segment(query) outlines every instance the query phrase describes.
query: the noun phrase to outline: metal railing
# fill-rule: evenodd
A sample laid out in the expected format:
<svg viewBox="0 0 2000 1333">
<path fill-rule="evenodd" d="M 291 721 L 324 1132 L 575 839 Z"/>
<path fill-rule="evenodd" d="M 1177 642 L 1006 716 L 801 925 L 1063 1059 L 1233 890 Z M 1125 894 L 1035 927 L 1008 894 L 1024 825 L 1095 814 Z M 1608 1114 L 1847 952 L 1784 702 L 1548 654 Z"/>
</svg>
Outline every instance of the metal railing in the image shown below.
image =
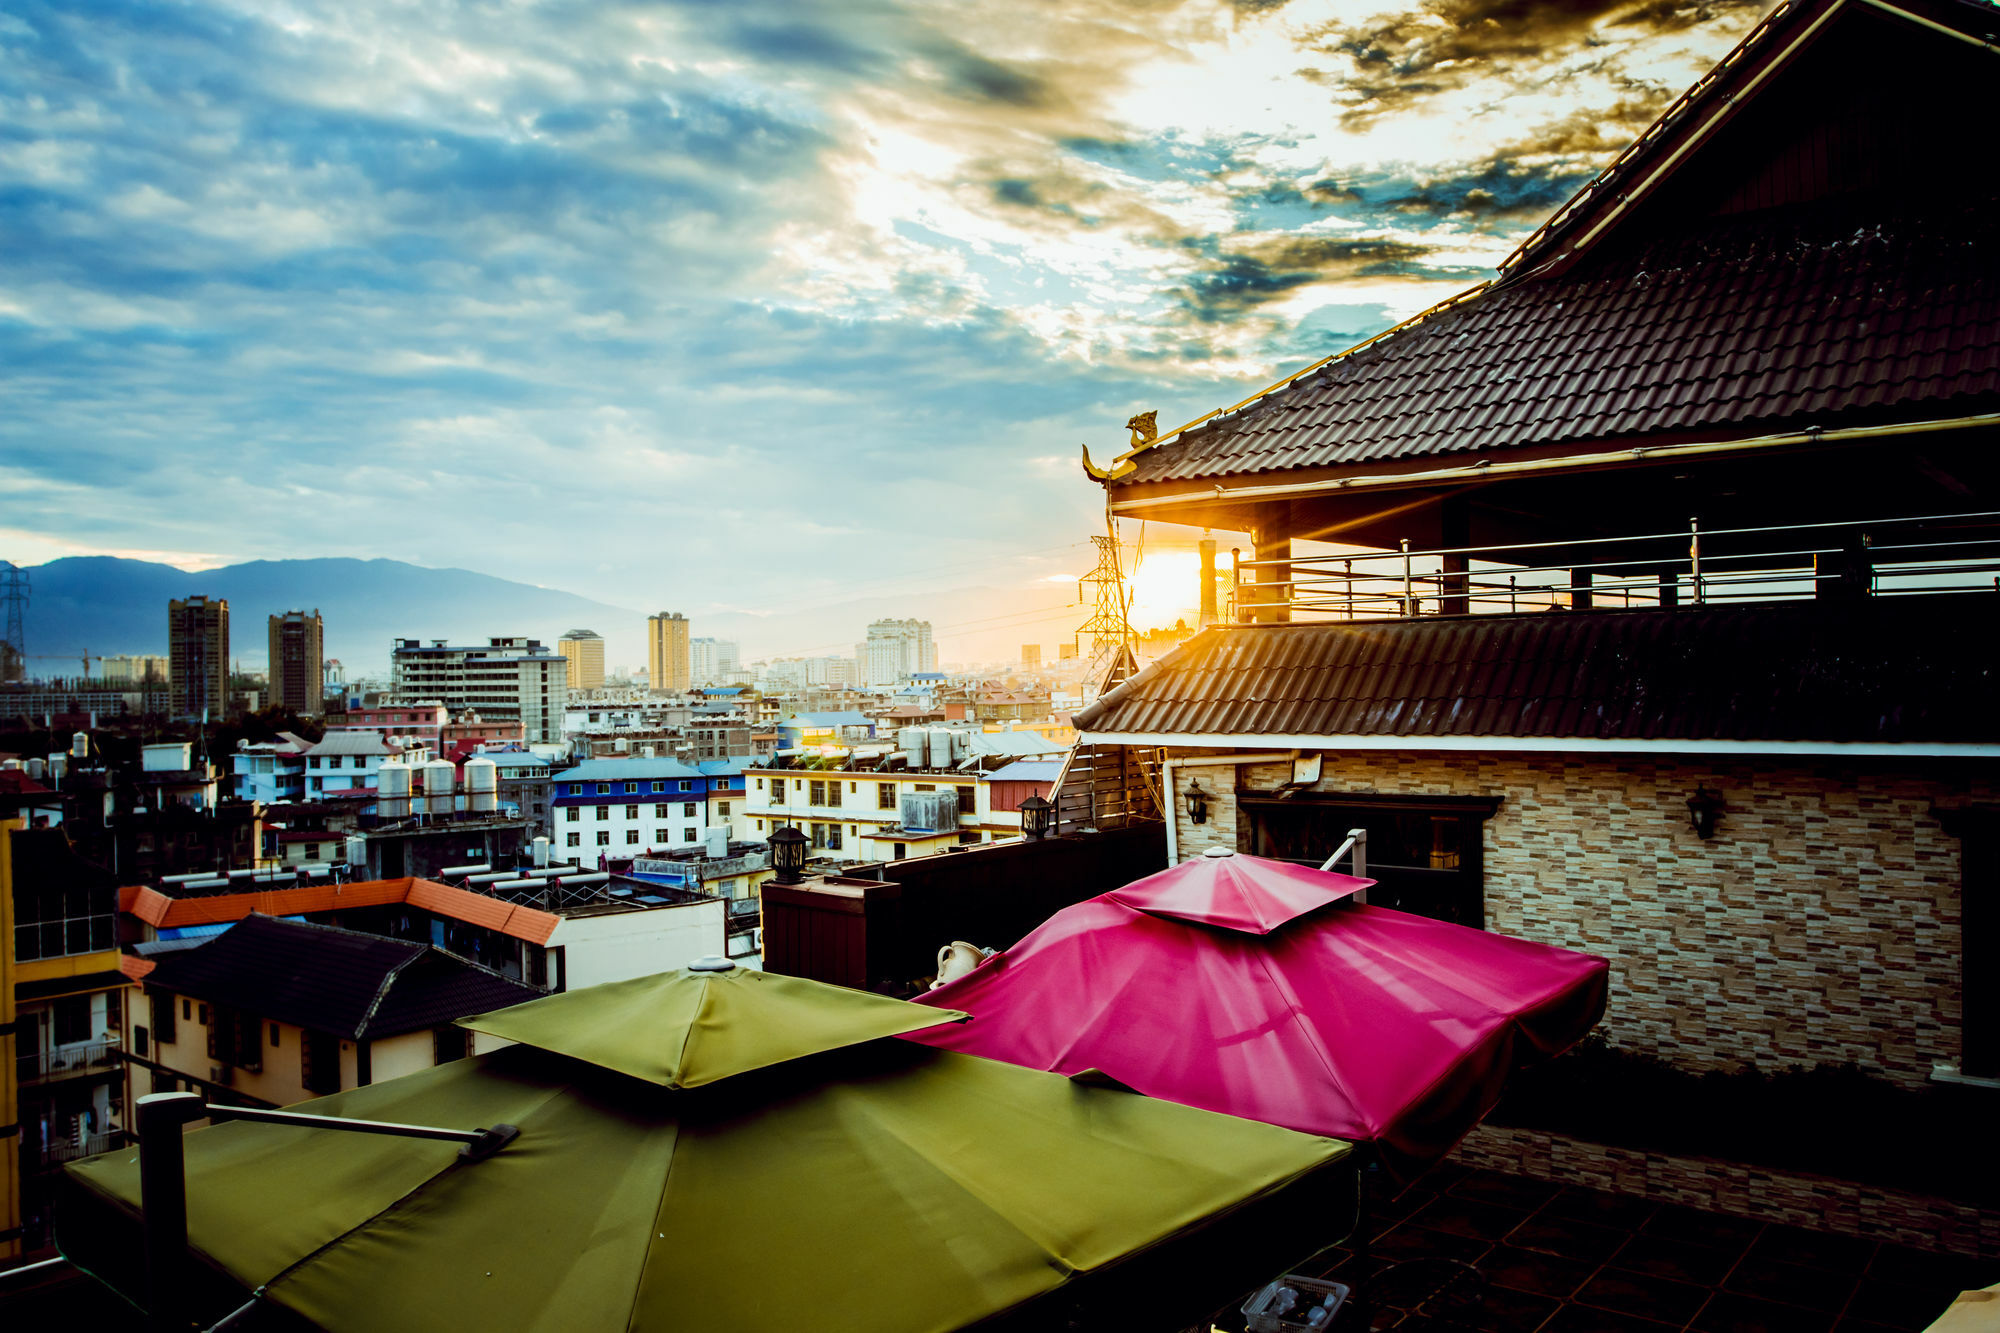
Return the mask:
<svg viewBox="0 0 2000 1333">
<path fill-rule="evenodd" d="M 68 1137 L 47 1142 L 41 1148 L 41 1165 L 54 1166 L 110 1151 L 119 1146 L 124 1136 L 120 1134 L 105 1133 L 76 1137 Z"/>
<path fill-rule="evenodd" d="M 1230 618 L 1240 624 L 1282 619 L 1380 619 L 1430 615 L 1499 614 L 1598 607 L 1633 608 L 1750 601 L 1994 591 L 2000 582 L 2000 511 L 1705 530 L 1697 519 L 1681 532 L 1416 550 L 1405 540 L 1397 550 L 1340 555 L 1296 554 L 1280 559 L 1246 560 L 1234 549 Z"/>
<path fill-rule="evenodd" d="M 120 1045 L 115 1042 L 92 1042 L 65 1045 L 46 1051 L 17 1055 L 17 1081 L 22 1084 L 48 1079 L 97 1072 L 116 1068 L 120 1062 Z"/>
</svg>

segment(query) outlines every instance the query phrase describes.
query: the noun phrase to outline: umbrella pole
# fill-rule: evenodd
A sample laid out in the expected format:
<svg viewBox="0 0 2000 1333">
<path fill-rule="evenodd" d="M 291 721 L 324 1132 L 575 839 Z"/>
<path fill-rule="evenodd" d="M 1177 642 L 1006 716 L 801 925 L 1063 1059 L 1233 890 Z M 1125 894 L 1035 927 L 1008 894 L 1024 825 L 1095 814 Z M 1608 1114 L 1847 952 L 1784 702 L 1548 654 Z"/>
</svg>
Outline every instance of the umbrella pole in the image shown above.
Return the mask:
<svg viewBox="0 0 2000 1333">
<path fill-rule="evenodd" d="M 187 1124 L 208 1114 L 203 1096 L 192 1092 L 154 1093 L 137 1100 L 147 1306 L 152 1333 L 184 1333 L 190 1323 L 186 1307 L 187 1224 L 183 1134 Z"/>
</svg>

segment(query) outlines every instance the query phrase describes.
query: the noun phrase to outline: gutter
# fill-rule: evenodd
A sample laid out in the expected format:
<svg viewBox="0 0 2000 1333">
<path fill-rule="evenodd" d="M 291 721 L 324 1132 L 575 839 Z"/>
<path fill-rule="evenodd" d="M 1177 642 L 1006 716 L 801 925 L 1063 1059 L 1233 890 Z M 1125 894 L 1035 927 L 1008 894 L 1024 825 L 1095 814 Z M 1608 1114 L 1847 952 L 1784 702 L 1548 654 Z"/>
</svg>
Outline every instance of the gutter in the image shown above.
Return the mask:
<svg viewBox="0 0 2000 1333">
<path fill-rule="evenodd" d="M 1702 456 L 1723 455 L 1803 445 L 1825 445 L 1895 436 L 1910 436 L 2000 425 L 2000 412 L 1929 421 L 1894 425 L 1824 429 L 1819 427 L 1743 439 L 1634 447 L 1590 454 L 1508 462 L 1487 461 L 1419 472 L 1329 478 L 1314 481 L 1229 487 L 1217 483 L 1206 491 L 1139 499 L 1111 501 L 1113 514 L 1177 506 L 1276 501 L 1347 491 L 1475 481 Z"/>
<path fill-rule="evenodd" d="M 1214 758 L 1185 756 L 1168 764 L 1235 764 L 1272 761 L 1303 750 L 1590 754 L 1641 754 L 1847 758 L 1907 758 L 2000 759 L 2000 742 L 1859 742 L 1691 739 L 1620 739 L 1462 735 L 1243 735 L 1239 734 L 1087 732 L 1080 735 L 1079 743 L 1141 747 L 1233 747 L 1231 752 Z M 1173 847 L 1170 819 L 1170 852 Z"/>
</svg>

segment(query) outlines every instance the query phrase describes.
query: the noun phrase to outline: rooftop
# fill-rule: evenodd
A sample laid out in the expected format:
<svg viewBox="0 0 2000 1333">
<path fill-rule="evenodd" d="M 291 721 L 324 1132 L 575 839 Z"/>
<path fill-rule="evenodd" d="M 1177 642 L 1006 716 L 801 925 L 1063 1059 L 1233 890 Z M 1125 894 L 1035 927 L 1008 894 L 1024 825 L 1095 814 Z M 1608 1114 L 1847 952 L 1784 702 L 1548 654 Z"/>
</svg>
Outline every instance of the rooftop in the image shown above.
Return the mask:
<svg viewBox="0 0 2000 1333">
<path fill-rule="evenodd" d="M 128 958 L 127 967 L 148 987 L 196 997 L 277 1021 L 361 1041 L 445 1025 L 458 1018 L 526 1002 L 545 993 L 431 946 L 320 925 L 253 915 L 199 946 L 147 959 Z"/>
<path fill-rule="evenodd" d="M 1173 736 L 1178 738 L 1307 737 L 1330 742 L 1370 738 L 1563 739 L 1631 743 L 1782 742 L 1881 747 L 2000 742 L 2000 672 L 1980 637 L 1966 630 L 2000 615 L 2000 599 L 1986 593 L 1836 602 L 1817 600 L 1639 610 L 1429 617 L 1394 620 L 1215 627 L 1186 642 L 1077 715 L 1078 729 L 1093 736 Z"/>
</svg>

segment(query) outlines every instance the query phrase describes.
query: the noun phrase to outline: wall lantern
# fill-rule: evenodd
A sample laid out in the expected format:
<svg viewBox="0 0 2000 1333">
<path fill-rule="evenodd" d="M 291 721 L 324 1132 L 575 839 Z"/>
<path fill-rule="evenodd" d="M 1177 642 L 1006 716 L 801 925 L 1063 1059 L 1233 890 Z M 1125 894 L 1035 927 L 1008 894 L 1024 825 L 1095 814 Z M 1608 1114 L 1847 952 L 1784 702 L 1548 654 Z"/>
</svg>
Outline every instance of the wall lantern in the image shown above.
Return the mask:
<svg viewBox="0 0 2000 1333">
<path fill-rule="evenodd" d="M 1189 816 L 1193 823 L 1199 825 L 1205 823 L 1208 815 L 1208 795 L 1200 787 L 1197 780 L 1191 778 L 1187 789 L 1183 794 L 1186 800 Z"/>
<path fill-rule="evenodd" d="M 772 862 L 777 882 L 790 885 L 799 883 L 802 877 L 801 873 L 806 863 L 807 839 L 796 827 L 786 826 L 773 832 L 769 838 L 772 854 Z"/>
<path fill-rule="evenodd" d="M 1022 801 L 1019 807 L 1024 835 L 1028 840 L 1039 840 L 1047 837 L 1053 824 L 1054 806 L 1047 800 L 1039 795 L 1031 795 Z"/>
<path fill-rule="evenodd" d="M 1705 841 L 1711 839 L 1715 834 L 1717 823 L 1725 808 L 1721 794 L 1698 785 L 1696 794 L 1686 799 L 1692 827 L 1698 837 Z"/>
</svg>

